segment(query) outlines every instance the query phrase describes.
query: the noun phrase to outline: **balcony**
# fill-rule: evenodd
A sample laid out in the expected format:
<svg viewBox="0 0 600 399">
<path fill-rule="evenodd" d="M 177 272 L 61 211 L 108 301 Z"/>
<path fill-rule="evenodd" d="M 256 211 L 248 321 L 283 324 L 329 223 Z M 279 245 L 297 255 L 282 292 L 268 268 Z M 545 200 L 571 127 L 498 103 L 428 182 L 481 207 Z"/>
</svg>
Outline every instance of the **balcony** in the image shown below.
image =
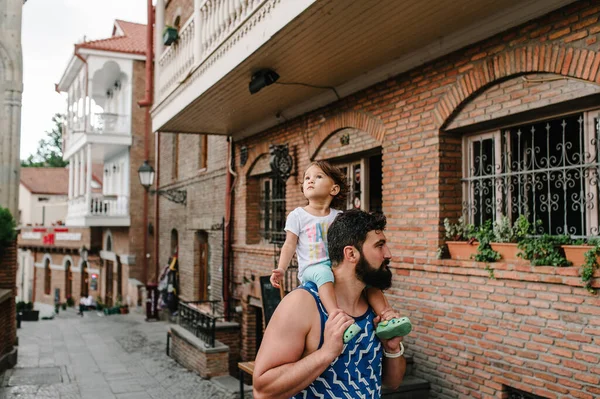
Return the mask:
<svg viewBox="0 0 600 399">
<path fill-rule="evenodd" d="M 68 211 L 66 220 L 66 224 L 69 226 L 130 226 L 129 203 L 129 198 L 126 196 L 111 196 L 99 194 L 93 194 L 76 197 L 68 201 Z"/>
<path fill-rule="evenodd" d="M 410 0 L 384 1 L 369 0 L 349 2 L 345 0 L 316 1 L 312 0 L 196 0 L 193 14 L 180 30 L 178 41 L 164 50 L 161 41 L 157 40 L 156 85 L 156 99 L 152 114 L 153 131 L 233 135 L 234 140 L 250 136 L 279 123 L 323 106 L 382 81 L 561 7 L 573 0 L 534 0 L 526 2 L 515 0 L 463 0 L 428 2 Z M 280 76 L 278 83 L 300 83 L 305 85 L 289 85 L 275 84 L 253 95 L 248 92 L 248 84 L 253 73 L 262 68 L 273 68 Z M 164 0 L 158 0 L 156 10 L 156 31 L 161 32 L 164 25 Z"/>
<path fill-rule="evenodd" d="M 89 122 L 83 118 L 73 118 L 70 123 L 63 126 L 64 137 L 63 144 L 63 159 L 69 159 L 78 152 L 84 150 L 87 144 L 93 144 L 92 149 L 93 149 L 92 156 L 94 162 L 100 162 L 113 156 L 132 144 L 131 125 L 131 116 L 105 112 L 93 113 L 89 116 Z"/>
</svg>

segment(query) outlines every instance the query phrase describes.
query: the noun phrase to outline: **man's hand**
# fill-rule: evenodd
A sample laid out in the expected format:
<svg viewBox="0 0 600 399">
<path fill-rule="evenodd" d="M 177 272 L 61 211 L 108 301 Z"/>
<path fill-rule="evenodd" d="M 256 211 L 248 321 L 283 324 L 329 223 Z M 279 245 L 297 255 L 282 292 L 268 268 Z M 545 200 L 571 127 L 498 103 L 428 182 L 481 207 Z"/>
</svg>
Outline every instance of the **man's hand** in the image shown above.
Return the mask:
<svg viewBox="0 0 600 399">
<path fill-rule="evenodd" d="M 395 353 L 400 351 L 400 343 L 403 339 L 403 337 L 394 337 L 388 340 L 380 339 L 384 350 L 389 353 Z M 380 321 L 382 321 L 382 316 L 377 316 L 373 321 L 376 329 Z M 396 313 L 393 318 L 399 317 Z M 385 320 L 390 320 L 386 318 Z M 385 310 L 384 313 L 385 315 Z"/>
<path fill-rule="evenodd" d="M 280 285 L 283 280 L 285 272 L 283 269 L 279 268 L 274 270 L 273 271 L 270 280 L 271 284 L 276 288 L 280 288 Z"/>
<path fill-rule="evenodd" d="M 322 348 L 331 358 L 331 362 L 342 353 L 343 347 L 343 335 L 346 329 L 354 323 L 354 319 L 340 309 L 336 309 L 330 313 L 324 329 L 324 340 Z"/>
</svg>

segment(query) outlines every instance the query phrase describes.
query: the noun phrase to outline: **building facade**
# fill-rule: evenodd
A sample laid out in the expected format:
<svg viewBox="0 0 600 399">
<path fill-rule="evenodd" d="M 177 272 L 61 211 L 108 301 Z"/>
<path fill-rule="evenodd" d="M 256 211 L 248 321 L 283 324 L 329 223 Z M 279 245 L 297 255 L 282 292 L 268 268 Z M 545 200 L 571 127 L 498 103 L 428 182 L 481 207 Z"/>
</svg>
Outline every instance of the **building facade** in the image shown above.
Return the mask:
<svg viewBox="0 0 600 399">
<path fill-rule="evenodd" d="M 542 222 L 540 233 L 590 238 L 598 236 L 598 139 L 600 132 L 600 53 L 598 49 L 600 8 L 598 1 L 530 2 L 455 2 L 423 9 L 414 2 L 399 4 L 336 1 L 316 2 L 258 1 L 240 5 L 234 1 L 224 14 L 202 2 L 172 2 L 191 15 L 180 29 L 180 46 L 165 51 L 159 60 L 157 87 L 159 102 L 153 111 L 153 130 L 222 134 L 233 137 L 235 152 L 234 164 L 232 250 L 233 296 L 241 306 L 242 359 L 252 360 L 262 337 L 261 303 L 254 282 L 271 271 L 278 252 L 274 240 L 288 212 L 306 203 L 299 189 L 304 170 L 312 160 L 327 160 L 345 169 L 352 189 L 348 206 L 386 213 L 388 221 L 387 235 L 393 255 L 394 286 L 387 292 L 388 299 L 414 322 L 414 330 L 404 341 L 415 363 L 415 375 L 431 383 L 430 397 L 504 397 L 514 393 L 546 398 L 571 397 L 592 398 L 598 395 L 598 300 L 583 287 L 578 268 L 535 267 L 520 262 L 483 262 L 437 259 L 438 248 L 444 244 L 444 218 L 455 220 L 461 215 L 477 227 L 506 215 L 513 221 L 521 214 Z M 270 157 L 275 149 L 286 149 L 294 166 L 282 185 L 270 171 Z M 277 72 L 281 84 L 265 81 L 265 67 Z"/>
<path fill-rule="evenodd" d="M 153 217 L 143 215 L 144 202 L 148 198 L 148 208 L 152 207 L 152 199 L 138 181 L 137 170 L 146 159 L 146 146 L 148 154 L 153 154 L 153 142 L 147 137 L 144 122 L 145 111 L 136 104 L 145 96 L 145 25 L 116 20 L 110 38 L 76 44 L 73 55 L 57 86 L 58 90 L 68 94 L 67 122 L 64 128 L 64 159 L 69 161 L 67 185 L 67 211 L 65 225 L 60 227 L 22 228 L 19 240 L 20 249 L 30 251 L 35 266 L 34 281 L 34 301 L 51 304 L 90 295 L 109 306 L 119 303 L 140 306 L 145 283 L 153 278 L 147 265 L 152 260 L 148 255 L 153 243 L 152 229 Z M 95 172 L 101 174 L 102 187 L 94 177 Z"/>
</svg>

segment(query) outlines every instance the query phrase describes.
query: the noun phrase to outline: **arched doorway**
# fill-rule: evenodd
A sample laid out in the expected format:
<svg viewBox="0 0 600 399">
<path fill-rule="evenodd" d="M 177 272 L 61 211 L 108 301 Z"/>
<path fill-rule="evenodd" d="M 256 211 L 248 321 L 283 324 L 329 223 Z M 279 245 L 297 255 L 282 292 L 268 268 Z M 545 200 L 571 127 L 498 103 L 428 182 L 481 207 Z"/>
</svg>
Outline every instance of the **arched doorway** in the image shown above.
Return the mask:
<svg viewBox="0 0 600 399">
<path fill-rule="evenodd" d="M 65 298 L 66 300 L 70 298 L 72 298 L 72 286 L 73 280 L 72 269 L 72 265 L 70 260 L 65 261 Z"/>
<path fill-rule="evenodd" d="M 208 259 L 209 255 L 208 237 L 208 233 L 204 231 L 198 231 L 195 233 L 194 246 L 194 274 L 196 276 L 196 281 L 198 285 L 197 292 L 197 299 L 201 301 L 210 299 L 210 271 Z"/>
<path fill-rule="evenodd" d="M 44 293 L 47 295 L 51 295 L 51 274 L 50 263 L 50 259 L 46 258 L 44 262 Z"/>
<path fill-rule="evenodd" d="M 170 245 L 171 251 L 171 256 L 177 257 L 178 253 L 178 233 L 176 229 L 172 229 L 171 234 L 171 247 Z"/>
<path fill-rule="evenodd" d="M 88 267 L 87 262 L 84 261 L 81 266 L 81 275 L 80 277 L 81 281 L 80 280 L 81 287 L 81 297 L 88 297 L 89 295 L 89 282 Z"/>
<path fill-rule="evenodd" d="M 121 301 L 122 302 L 123 301 L 122 276 L 122 264 L 118 255 L 116 258 L 117 269 L 116 284 L 116 290 L 117 300 Z"/>
<path fill-rule="evenodd" d="M 104 265 L 105 263 L 105 285 L 106 289 L 105 296 L 105 304 L 109 307 L 113 306 L 113 281 L 114 261 L 105 260 Z"/>
</svg>

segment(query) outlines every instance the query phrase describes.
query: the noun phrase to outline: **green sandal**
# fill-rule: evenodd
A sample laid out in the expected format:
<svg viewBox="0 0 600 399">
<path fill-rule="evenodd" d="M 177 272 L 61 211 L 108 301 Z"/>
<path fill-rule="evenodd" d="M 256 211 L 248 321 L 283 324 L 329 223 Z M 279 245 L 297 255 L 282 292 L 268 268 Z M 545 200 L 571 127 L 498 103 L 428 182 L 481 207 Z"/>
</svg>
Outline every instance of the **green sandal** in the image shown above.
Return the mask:
<svg viewBox="0 0 600 399">
<path fill-rule="evenodd" d="M 348 327 L 344 333 L 343 338 L 344 344 L 346 344 L 351 341 L 354 337 L 356 337 L 361 330 L 359 326 L 355 323 Z"/>
<path fill-rule="evenodd" d="M 412 325 L 408 317 L 403 317 L 401 318 L 395 318 L 387 321 L 383 321 L 378 324 L 376 331 L 376 335 L 381 339 L 388 339 L 400 336 L 404 336 L 410 333 L 412 329 Z"/>
</svg>

